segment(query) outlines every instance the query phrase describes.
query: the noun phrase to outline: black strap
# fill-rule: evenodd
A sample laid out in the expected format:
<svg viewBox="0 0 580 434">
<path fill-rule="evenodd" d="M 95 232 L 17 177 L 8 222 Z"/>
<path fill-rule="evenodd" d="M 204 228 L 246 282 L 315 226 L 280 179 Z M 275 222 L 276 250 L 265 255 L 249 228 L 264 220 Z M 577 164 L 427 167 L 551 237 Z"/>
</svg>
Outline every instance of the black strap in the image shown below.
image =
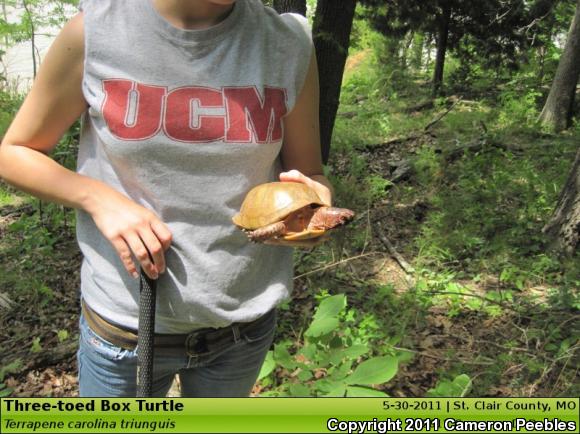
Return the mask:
<svg viewBox="0 0 580 434">
<path fill-rule="evenodd" d="M 141 270 L 140 279 L 140 288 L 139 311 L 137 351 L 138 358 L 137 381 L 137 397 L 150 397 L 152 392 L 153 363 L 154 355 L 154 339 L 155 321 L 156 293 L 157 281 L 148 277 L 143 270 Z"/>
</svg>

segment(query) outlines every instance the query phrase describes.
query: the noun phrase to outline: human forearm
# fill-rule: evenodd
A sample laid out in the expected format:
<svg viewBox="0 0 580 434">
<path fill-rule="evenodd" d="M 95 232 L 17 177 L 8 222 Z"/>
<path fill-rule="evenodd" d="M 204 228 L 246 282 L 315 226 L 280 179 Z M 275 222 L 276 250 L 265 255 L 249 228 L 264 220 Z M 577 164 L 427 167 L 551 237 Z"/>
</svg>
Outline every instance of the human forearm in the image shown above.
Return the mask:
<svg viewBox="0 0 580 434">
<path fill-rule="evenodd" d="M 10 184 L 41 199 L 90 212 L 97 195 L 105 190 L 113 190 L 101 182 L 73 172 L 60 165 L 43 153 L 25 146 L 20 146 L 3 143 L 0 147 L 0 177 Z"/>
<path fill-rule="evenodd" d="M 137 259 L 150 277 L 157 278 L 159 273 L 165 270 L 164 252 L 170 246 L 172 236 L 169 230 L 156 214 L 136 203 L 129 198 L 102 182 L 76 173 L 65 168 L 40 151 L 24 146 L 17 146 L 4 143 L 0 147 L 0 176 L 13 185 L 42 199 L 58 203 L 86 211 L 91 215 L 97 227 L 116 249 L 128 272 L 136 278 L 138 275 L 136 266 L 132 258 L 132 253 Z"/>
</svg>

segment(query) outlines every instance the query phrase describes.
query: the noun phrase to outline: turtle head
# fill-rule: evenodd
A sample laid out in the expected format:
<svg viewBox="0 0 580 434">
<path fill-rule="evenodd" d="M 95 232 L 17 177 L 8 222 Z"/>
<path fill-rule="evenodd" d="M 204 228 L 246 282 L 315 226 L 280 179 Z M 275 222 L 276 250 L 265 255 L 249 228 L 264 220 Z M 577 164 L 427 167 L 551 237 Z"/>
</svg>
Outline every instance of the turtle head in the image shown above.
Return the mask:
<svg viewBox="0 0 580 434">
<path fill-rule="evenodd" d="M 320 229 L 327 230 L 342 226 L 353 220 L 355 213 L 350 209 L 331 207 L 319 207 L 315 213 L 311 221 L 310 226 L 314 229 Z"/>
</svg>

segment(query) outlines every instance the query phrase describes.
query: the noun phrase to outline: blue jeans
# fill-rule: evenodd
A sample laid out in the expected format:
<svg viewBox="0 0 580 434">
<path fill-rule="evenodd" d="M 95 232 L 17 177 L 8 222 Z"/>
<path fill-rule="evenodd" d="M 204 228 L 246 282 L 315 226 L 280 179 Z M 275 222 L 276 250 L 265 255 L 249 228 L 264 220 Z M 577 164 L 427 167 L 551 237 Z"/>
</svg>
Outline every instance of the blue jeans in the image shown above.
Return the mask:
<svg viewBox="0 0 580 434">
<path fill-rule="evenodd" d="M 241 335 L 239 340 L 228 347 L 192 360 L 185 354 L 181 356 L 170 356 L 155 353 L 152 392 L 153 397 L 165 397 L 172 383 L 175 375 L 179 373 L 182 397 L 248 397 L 257 378 L 266 354 L 272 343 L 276 326 L 276 315 L 275 310 L 268 314 L 269 318 L 261 327 Z M 81 313 L 80 323 L 80 343 L 77 355 L 79 376 L 79 393 L 81 397 L 135 397 L 136 390 L 137 350 L 129 350 L 113 345 L 96 334 L 87 324 Z"/>
</svg>

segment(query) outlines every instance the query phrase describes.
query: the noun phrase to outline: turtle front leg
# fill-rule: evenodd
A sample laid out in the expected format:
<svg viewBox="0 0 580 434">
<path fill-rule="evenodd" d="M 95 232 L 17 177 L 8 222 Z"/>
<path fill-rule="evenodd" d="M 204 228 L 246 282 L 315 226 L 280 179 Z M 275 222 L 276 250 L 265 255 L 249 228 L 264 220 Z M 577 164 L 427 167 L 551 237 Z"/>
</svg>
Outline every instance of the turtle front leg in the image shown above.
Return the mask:
<svg viewBox="0 0 580 434">
<path fill-rule="evenodd" d="M 252 231 L 247 231 L 248 238 L 253 242 L 263 242 L 269 239 L 274 238 L 283 234 L 286 232 L 286 227 L 285 222 L 281 221 L 257 229 Z"/>
</svg>

